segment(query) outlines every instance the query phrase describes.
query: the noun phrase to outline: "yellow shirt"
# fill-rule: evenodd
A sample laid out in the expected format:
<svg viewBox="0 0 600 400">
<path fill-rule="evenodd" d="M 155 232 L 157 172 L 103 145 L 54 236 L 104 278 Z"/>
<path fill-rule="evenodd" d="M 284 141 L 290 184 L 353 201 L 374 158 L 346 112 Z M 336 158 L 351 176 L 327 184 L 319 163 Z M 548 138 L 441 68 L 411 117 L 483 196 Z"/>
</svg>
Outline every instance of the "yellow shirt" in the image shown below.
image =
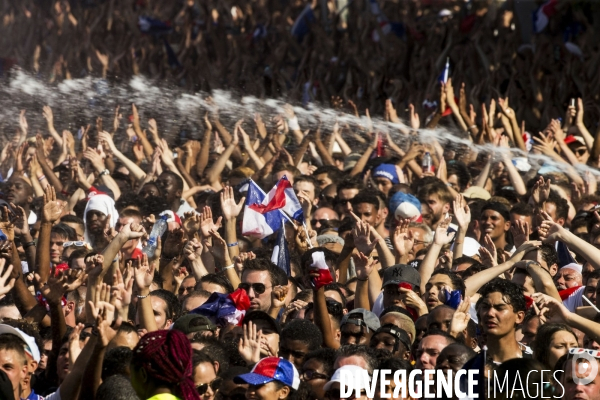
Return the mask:
<svg viewBox="0 0 600 400">
<path fill-rule="evenodd" d="M 171 394 L 158 394 L 154 396 L 146 400 L 182 400 L 177 397 Z"/>
</svg>

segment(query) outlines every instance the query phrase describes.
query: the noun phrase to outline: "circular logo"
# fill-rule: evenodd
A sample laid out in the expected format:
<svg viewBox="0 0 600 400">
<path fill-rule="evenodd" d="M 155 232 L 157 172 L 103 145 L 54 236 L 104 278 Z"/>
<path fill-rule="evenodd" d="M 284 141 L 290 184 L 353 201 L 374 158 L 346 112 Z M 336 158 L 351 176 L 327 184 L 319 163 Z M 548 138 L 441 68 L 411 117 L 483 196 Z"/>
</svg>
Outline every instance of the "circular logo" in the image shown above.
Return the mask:
<svg viewBox="0 0 600 400">
<path fill-rule="evenodd" d="M 573 355 L 572 362 L 572 377 L 575 384 L 580 385 L 586 385 L 592 382 L 596 377 L 598 373 L 598 363 L 594 357 L 589 354 L 584 350 Z"/>
</svg>

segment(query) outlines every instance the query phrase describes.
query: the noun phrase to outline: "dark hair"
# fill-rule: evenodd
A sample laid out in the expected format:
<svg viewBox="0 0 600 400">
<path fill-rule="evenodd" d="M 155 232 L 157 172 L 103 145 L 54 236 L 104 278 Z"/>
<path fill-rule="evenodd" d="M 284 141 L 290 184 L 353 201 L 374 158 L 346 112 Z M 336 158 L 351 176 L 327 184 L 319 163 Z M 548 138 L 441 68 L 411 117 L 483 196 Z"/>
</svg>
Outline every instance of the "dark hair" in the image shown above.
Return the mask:
<svg viewBox="0 0 600 400">
<path fill-rule="evenodd" d="M 443 336 L 446 340 L 446 345 L 452 344 L 453 343 L 457 343 L 457 342 L 456 338 L 452 336 L 448 333 L 439 329 L 428 329 L 426 333 L 423 337 L 424 338 L 430 336 L 436 335 L 437 336 Z"/>
<path fill-rule="evenodd" d="M 325 375 L 332 376 L 334 371 L 334 365 L 337 354 L 336 350 L 328 348 L 324 348 L 316 350 L 310 352 L 304 357 L 304 363 L 311 359 L 314 359 L 322 363 L 323 367 L 323 371 Z"/>
<path fill-rule="evenodd" d="M 137 208 L 142 208 L 144 200 L 138 193 L 134 192 L 130 192 L 126 193 L 122 193 L 118 200 L 115 201 L 115 207 L 121 216 L 121 211 L 128 207 L 133 206 Z M 160 193 L 160 189 L 159 190 Z"/>
<path fill-rule="evenodd" d="M 344 175 L 344 173 L 338 168 L 332 165 L 325 165 L 319 167 L 313 172 L 312 176 L 316 177 L 318 175 L 323 174 L 327 174 L 328 178 L 334 183 L 336 184 L 341 180 Z"/>
<path fill-rule="evenodd" d="M 319 328 L 310 321 L 302 319 L 294 319 L 288 323 L 281 331 L 280 341 L 287 339 L 300 341 L 308 345 L 309 352 L 315 350 L 321 347 L 323 342 L 323 337 Z"/>
<path fill-rule="evenodd" d="M 515 214 L 525 216 L 533 216 L 533 210 L 531 206 L 529 204 L 525 203 L 516 203 L 510 210 L 510 214 Z"/>
<path fill-rule="evenodd" d="M 53 233 L 65 238 L 70 241 L 76 241 L 77 239 L 77 234 L 75 230 L 71 227 L 62 222 L 52 226 L 51 230 L 51 234 Z"/>
<path fill-rule="evenodd" d="M 133 388 L 130 380 L 122 375 L 117 375 L 109 376 L 105 381 L 104 377 L 102 383 L 97 390 L 95 400 L 140 400 Z"/>
<path fill-rule="evenodd" d="M 471 176 L 466 166 L 463 162 L 457 161 L 453 161 L 448 163 L 447 168 L 447 177 L 450 177 L 452 175 L 456 175 L 460 192 L 464 191 L 471 180 Z"/>
<path fill-rule="evenodd" d="M 546 202 L 555 204 L 556 208 L 556 220 L 562 218 L 566 221 L 568 217 L 569 206 L 567 201 L 558 194 L 555 190 L 551 190 L 548 198 Z"/>
<path fill-rule="evenodd" d="M 356 356 L 361 357 L 365 360 L 367 368 L 370 374 L 372 374 L 377 365 L 377 355 L 375 351 L 371 348 L 365 345 L 350 344 L 352 345 L 348 345 L 342 346 L 337 350 L 336 359 L 340 357 L 349 357 Z"/>
<path fill-rule="evenodd" d="M 164 289 L 158 289 L 151 292 L 150 293 L 151 296 L 155 296 L 160 298 L 166 302 L 167 306 L 165 311 L 166 313 L 166 319 L 171 319 L 169 320 L 175 321 L 178 317 L 179 311 L 181 308 L 179 301 L 176 295 L 169 291 Z"/>
<path fill-rule="evenodd" d="M 342 308 L 346 308 L 346 298 L 344 294 L 341 289 L 342 286 L 346 290 L 350 290 L 346 288 L 341 284 L 337 282 L 333 282 L 324 286 L 324 291 L 334 291 L 338 293 L 340 295 L 342 302 L 341 301 Z"/>
<path fill-rule="evenodd" d="M 558 255 L 556 249 L 553 244 L 549 244 L 545 243 L 546 244 L 542 244 L 539 248 L 540 253 L 541 252 L 542 259 L 547 263 L 548 267 L 549 267 L 555 264 L 558 264 L 559 260 L 558 259 Z"/>
<path fill-rule="evenodd" d="M 74 215 L 68 214 L 60 218 L 60 222 L 63 223 L 72 223 L 80 225 L 83 227 L 85 226 L 84 220 Z"/>
<path fill-rule="evenodd" d="M 119 216 L 120 218 L 125 217 L 133 218 L 137 218 L 141 221 L 143 217 L 140 211 L 139 211 L 135 209 L 127 209 L 120 212 L 119 211 Z"/>
<path fill-rule="evenodd" d="M 313 184 L 314 188 L 315 195 L 315 199 L 318 199 L 320 195 L 321 191 L 321 189 L 317 180 L 314 176 L 308 175 L 301 175 L 297 177 L 294 177 L 294 185 L 297 183 L 304 182 L 308 182 L 312 184 Z"/>
<path fill-rule="evenodd" d="M 364 184 L 361 179 L 355 178 L 345 178 L 337 184 L 336 190 L 338 194 L 340 190 L 347 189 L 356 189 L 360 191 L 364 189 Z"/>
<path fill-rule="evenodd" d="M 573 331 L 568 325 L 560 323 L 550 323 L 541 325 L 538 329 L 531 347 L 533 351 L 533 358 L 540 362 L 550 369 L 554 370 L 555 366 L 548 364 L 550 351 L 550 345 L 554 334 L 561 331 L 566 331 L 572 334 L 577 342 L 577 337 Z"/>
<path fill-rule="evenodd" d="M 486 269 L 488 268 L 482 264 L 478 262 L 470 266 L 470 267 L 463 271 L 459 272 L 457 272 L 462 278 L 464 280 L 473 275 Z"/>
<path fill-rule="evenodd" d="M 342 304 L 334 300 L 330 299 L 326 299 L 326 305 L 328 313 L 335 323 L 336 321 L 338 328 L 340 324 L 343 317 L 343 308 Z M 312 302 L 306 306 L 305 314 L 314 309 L 314 303 Z"/>
<path fill-rule="evenodd" d="M 522 287 L 510 281 L 500 278 L 496 278 L 485 284 L 478 292 L 479 292 L 481 296 L 476 305 L 477 310 L 482 302 L 488 294 L 498 292 L 502 294 L 506 302 L 511 305 L 515 313 L 521 311 L 526 312 L 526 303 Z"/>
<path fill-rule="evenodd" d="M 199 281 L 196 285 L 196 287 L 199 287 L 200 283 L 209 283 L 221 286 L 228 293 L 232 293 L 234 290 L 231 284 L 228 279 L 221 275 L 214 273 L 209 273 L 209 274 L 202 276 Z"/>
<path fill-rule="evenodd" d="M 278 283 L 280 278 L 276 270 L 280 268 L 278 267 L 269 260 L 265 258 L 260 258 L 258 257 L 254 259 L 245 260 L 243 265 L 242 278 L 245 272 L 254 271 L 268 271 L 271 282 L 271 285 L 275 286 L 277 281 Z"/>
<path fill-rule="evenodd" d="M 442 203 L 447 203 L 452 204 L 454 198 L 452 194 L 446 185 L 440 180 L 437 180 L 434 182 L 426 185 L 420 188 L 418 192 L 418 199 L 422 202 L 428 197 L 434 194 L 438 195 Z"/>
<path fill-rule="evenodd" d="M 105 355 L 102 365 L 102 372 L 101 379 L 105 380 L 110 377 L 118 374 L 124 376 L 129 377 L 129 365 L 133 356 L 133 352 L 129 347 L 121 346 L 109 350 Z"/>
<path fill-rule="evenodd" d="M 203 345 L 202 352 L 205 352 L 210 355 L 213 360 L 219 363 L 219 374 L 220 376 L 222 371 L 226 371 L 230 365 L 229 355 L 227 350 L 221 342 L 216 338 L 204 335 L 204 332 L 199 332 L 194 335 L 191 341 L 193 343 L 197 343 Z"/>
<path fill-rule="evenodd" d="M 369 191 L 363 190 L 356 195 L 351 201 L 353 207 L 356 207 L 358 204 L 365 203 L 373 205 L 376 210 L 380 210 L 380 199 Z"/>
<path fill-rule="evenodd" d="M 464 281 L 458 274 L 452 271 L 445 269 L 437 269 L 432 273 L 431 278 L 435 275 L 444 275 L 449 277 L 455 290 L 459 290 L 462 296 L 464 297 L 466 288 Z"/>
<path fill-rule="evenodd" d="M 163 211 L 169 208 L 169 206 L 166 201 L 166 197 L 161 197 L 152 195 L 145 198 L 141 204 L 141 213 L 144 215 L 151 215 L 149 214 L 159 215 Z"/>
<path fill-rule="evenodd" d="M 192 367 L 195 368 L 200 364 L 205 363 L 210 363 L 212 366 L 215 360 L 208 354 L 208 352 L 192 349 Z"/>
<path fill-rule="evenodd" d="M 280 268 L 273 264 L 273 268 L 272 274 L 271 276 L 275 278 L 272 282 L 274 286 L 287 286 L 288 284 L 288 277 L 285 271 L 281 268 Z"/>
</svg>

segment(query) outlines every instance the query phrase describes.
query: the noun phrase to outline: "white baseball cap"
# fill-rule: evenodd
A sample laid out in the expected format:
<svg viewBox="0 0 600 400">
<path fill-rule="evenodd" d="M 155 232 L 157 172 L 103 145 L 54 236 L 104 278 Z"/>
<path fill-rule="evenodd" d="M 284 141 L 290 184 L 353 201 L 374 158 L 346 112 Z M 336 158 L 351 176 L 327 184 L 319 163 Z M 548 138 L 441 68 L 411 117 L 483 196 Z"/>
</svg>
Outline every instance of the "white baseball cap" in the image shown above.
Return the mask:
<svg viewBox="0 0 600 400">
<path fill-rule="evenodd" d="M 330 381 L 324 385 L 324 391 L 328 391 L 332 387 L 334 383 L 346 384 L 346 386 L 352 386 L 352 391 L 357 387 L 361 390 L 369 388 L 369 375 L 367 370 L 355 365 L 344 365 L 335 371 Z"/>
<path fill-rule="evenodd" d="M 0 334 L 11 334 L 17 336 L 22 339 L 25 343 L 25 352 L 32 357 L 35 361 L 39 363 L 40 359 L 40 352 L 34 338 L 28 335 L 19 329 L 5 324 L 0 324 Z"/>
</svg>

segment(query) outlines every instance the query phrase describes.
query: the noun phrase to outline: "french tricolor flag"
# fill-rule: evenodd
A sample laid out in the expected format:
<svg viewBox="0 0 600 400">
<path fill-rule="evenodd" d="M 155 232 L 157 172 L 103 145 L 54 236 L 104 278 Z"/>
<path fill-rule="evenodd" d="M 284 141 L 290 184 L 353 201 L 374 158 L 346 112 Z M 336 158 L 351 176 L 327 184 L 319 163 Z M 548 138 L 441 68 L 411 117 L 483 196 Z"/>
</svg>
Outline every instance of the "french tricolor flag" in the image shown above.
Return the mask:
<svg viewBox="0 0 600 400">
<path fill-rule="evenodd" d="M 264 192 L 251 180 L 247 196 L 243 222 L 242 235 L 257 236 L 263 238 L 273 233 L 282 227 L 282 217 L 288 219 L 292 219 L 300 223 L 304 223 L 304 217 L 302 207 L 287 177 L 284 175 L 268 194 L 264 195 Z"/>
<path fill-rule="evenodd" d="M 556 14 L 556 7 L 558 3 L 558 0 L 549 0 L 540 6 L 533 14 L 533 28 L 535 33 L 538 33 L 544 30 L 547 25 L 548 25 L 550 17 Z"/>
<path fill-rule="evenodd" d="M 242 289 L 236 289 L 233 293 L 225 294 L 214 292 L 205 303 L 190 312 L 194 314 L 199 314 L 205 316 L 216 324 L 223 326 L 228 324 L 241 326 L 246 312 L 250 306 L 250 301 L 246 292 Z"/>
<path fill-rule="evenodd" d="M 262 190 L 254 181 L 249 180 L 242 225 L 242 235 L 257 237 L 261 239 L 270 235 L 281 228 L 283 222 L 280 210 L 264 211 L 266 210 L 257 211 L 255 206 L 264 204 L 268 196 Z"/>
</svg>

